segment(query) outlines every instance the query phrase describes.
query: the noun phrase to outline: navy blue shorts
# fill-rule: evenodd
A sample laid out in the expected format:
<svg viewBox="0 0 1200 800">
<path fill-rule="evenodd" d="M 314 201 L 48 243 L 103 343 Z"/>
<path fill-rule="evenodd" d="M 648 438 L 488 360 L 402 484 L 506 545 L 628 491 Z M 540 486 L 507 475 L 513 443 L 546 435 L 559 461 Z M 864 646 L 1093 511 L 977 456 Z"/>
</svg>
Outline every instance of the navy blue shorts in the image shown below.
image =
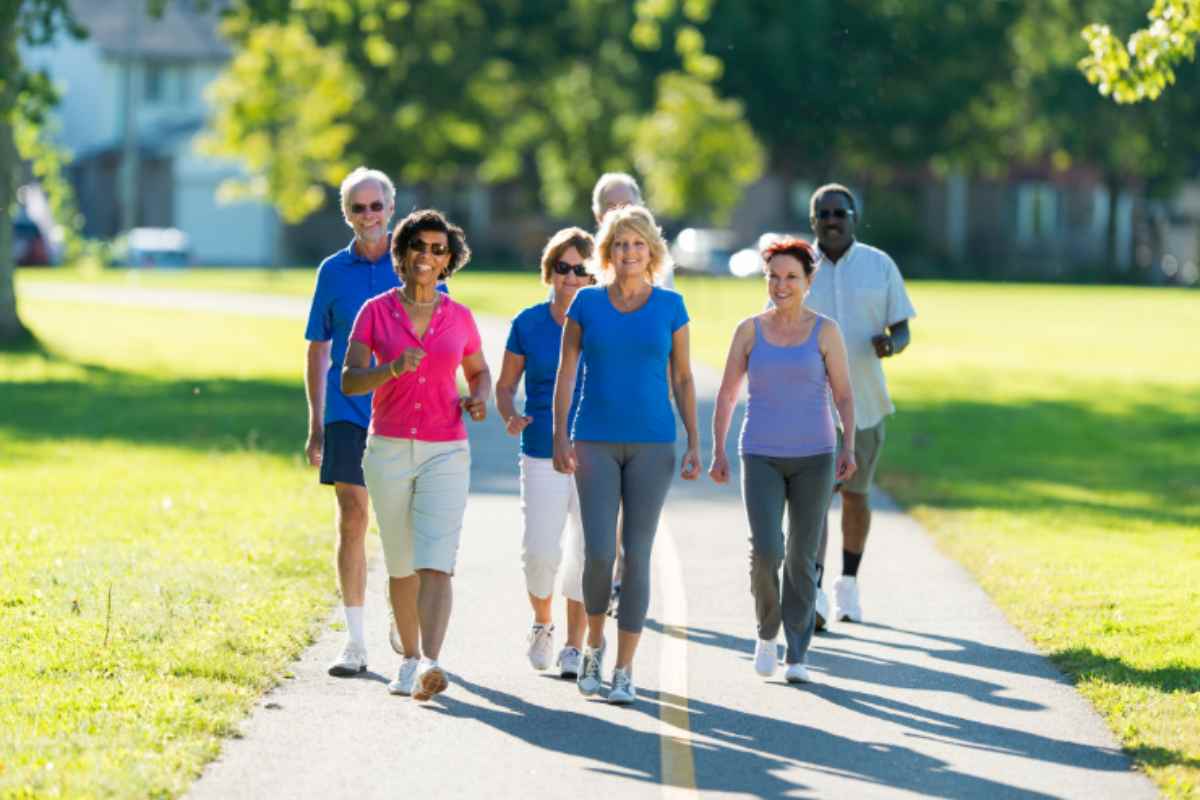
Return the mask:
<svg viewBox="0 0 1200 800">
<path fill-rule="evenodd" d="M 330 485 L 341 483 L 365 486 L 362 464 L 366 444 L 367 430 L 351 422 L 340 421 L 329 423 L 325 426 L 322 462 L 320 469 L 320 484 Z"/>
</svg>

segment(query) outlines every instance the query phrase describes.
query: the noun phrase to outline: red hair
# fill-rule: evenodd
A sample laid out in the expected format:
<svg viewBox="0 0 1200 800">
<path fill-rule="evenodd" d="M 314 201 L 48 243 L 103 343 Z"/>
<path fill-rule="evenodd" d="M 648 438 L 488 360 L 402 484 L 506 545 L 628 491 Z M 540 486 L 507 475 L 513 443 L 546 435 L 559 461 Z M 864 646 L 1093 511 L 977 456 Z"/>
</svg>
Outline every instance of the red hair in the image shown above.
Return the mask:
<svg viewBox="0 0 1200 800">
<path fill-rule="evenodd" d="M 771 258 L 781 255 L 792 256 L 802 263 L 806 276 L 811 276 L 815 270 L 816 256 L 812 246 L 805 240 L 798 238 L 786 238 L 774 242 L 761 251 L 761 256 L 765 264 L 769 262 Z"/>
</svg>

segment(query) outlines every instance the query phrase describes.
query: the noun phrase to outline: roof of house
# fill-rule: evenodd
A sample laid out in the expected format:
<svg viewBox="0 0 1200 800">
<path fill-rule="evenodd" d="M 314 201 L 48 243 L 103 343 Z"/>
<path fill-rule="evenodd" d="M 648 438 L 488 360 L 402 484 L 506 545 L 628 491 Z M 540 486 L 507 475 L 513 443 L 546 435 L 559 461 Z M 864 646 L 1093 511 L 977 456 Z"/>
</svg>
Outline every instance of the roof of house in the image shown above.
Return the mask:
<svg viewBox="0 0 1200 800">
<path fill-rule="evenodd" d="M 209 0 L 202 11 L 194 0 L 172 0 L 166 3 L 162 15 L 156 18 L 147 14 L 145 0 L 71 0 L 73 15 L 89 30 L 89 39 L 110 55 L 123 57 L 132 53 L 142 58 L 169 60 L 201 60 L 222 61 L 230 58 L 231 48 L 218 31 L 221 10 L 228 5 L 224 0 Z"/>
</svg>

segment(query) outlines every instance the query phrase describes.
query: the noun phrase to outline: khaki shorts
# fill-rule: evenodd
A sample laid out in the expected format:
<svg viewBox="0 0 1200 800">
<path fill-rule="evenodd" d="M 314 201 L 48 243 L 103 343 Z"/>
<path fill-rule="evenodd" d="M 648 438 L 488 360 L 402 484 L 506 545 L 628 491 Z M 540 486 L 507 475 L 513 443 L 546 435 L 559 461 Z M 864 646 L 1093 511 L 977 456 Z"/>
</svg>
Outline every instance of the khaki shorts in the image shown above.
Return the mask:
<svg viewBox="0 0 1200 800">
<path fill-rule="evenodd" d="M 856 471 L 848 481 L 838 483 L 836 488 L 847 492 L 868 495 L 885 441 L 885 421 L 880 421 L 875 427 L 856 430 L 855 443 L 855 456 L 857 467 Z M 838 447 L 840 452 L 842 445 L 842 431 L 838 430 Z"/>
<path fill-rule="evenodd" d="M 379 529 L 388 573 L 393 578 L 406 578 L 422 568 L 453 574 L 455 566 L 469 489 L 471 460 L 468 441 L 430 442 L 373 435 L 368 436 L 363 462 L 364 477 Z"/>
</svg>

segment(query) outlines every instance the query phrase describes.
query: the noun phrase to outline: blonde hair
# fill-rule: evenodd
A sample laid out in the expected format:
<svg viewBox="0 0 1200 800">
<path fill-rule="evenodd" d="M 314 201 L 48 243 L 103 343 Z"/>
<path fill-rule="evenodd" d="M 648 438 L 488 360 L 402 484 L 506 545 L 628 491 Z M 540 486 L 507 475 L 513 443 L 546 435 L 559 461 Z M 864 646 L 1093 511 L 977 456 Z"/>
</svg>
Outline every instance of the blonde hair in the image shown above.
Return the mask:
<svg viewBox="0 0 1200 800">
<path fill-rule="evenodd" d="M 549 240 L 542 253 L 540 261 L 541 276 L 543 284 L 547 285 L 551 283 L 553 269 L 556 263 L 569 248 L 575 248 L 586 263 L 593 255 L 595 244 L 593 237 L 587 232 L 578 227 L 570 227 L 558 231 Z"/>
<path fill-rule="evenodd" d="M 651 283 L 670 268 L 671 260 L 666 242 L 651 212 L 643 206 L 625 206 L 610 210 L 604 217 L 596 237 L 597 247 L 594 271 L 598 273 L 603 282 L 611 282 L 615 273 L 611 263 L 612 246 L 617 236 L 621 231 L 630 231 L 647 242 L 650 252 L 650 261 L 647 271 Z"/>
</svg>

